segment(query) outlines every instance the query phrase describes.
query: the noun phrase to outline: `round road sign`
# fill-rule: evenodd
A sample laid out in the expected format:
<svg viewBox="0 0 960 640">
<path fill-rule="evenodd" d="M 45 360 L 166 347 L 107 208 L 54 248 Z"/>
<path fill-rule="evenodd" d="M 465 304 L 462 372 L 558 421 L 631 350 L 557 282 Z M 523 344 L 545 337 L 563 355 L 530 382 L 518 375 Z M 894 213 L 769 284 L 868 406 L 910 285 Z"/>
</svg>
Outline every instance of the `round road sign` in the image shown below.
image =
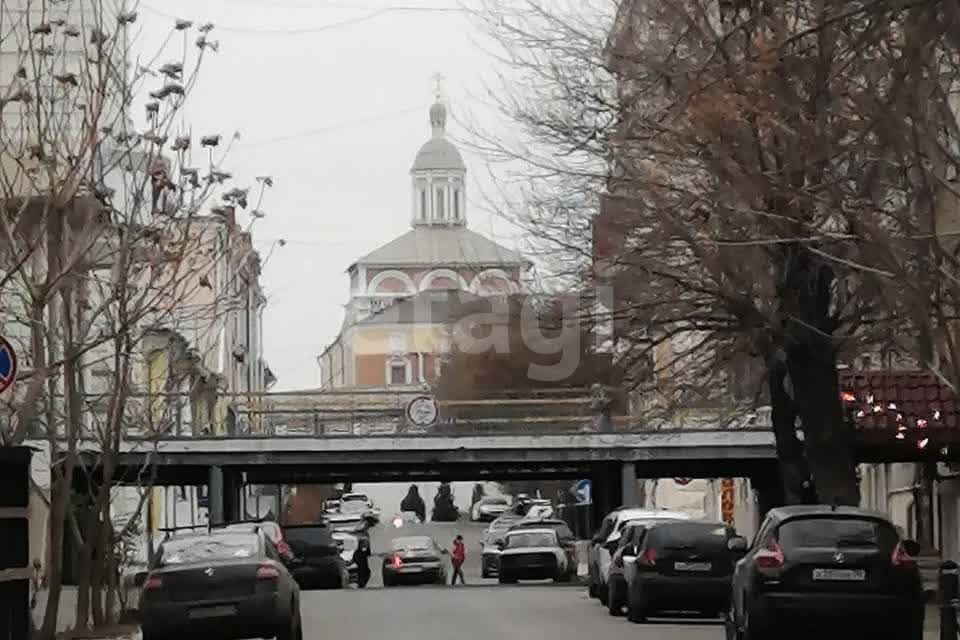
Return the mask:
<svg viewBox="0 0 960 640">
<path fill-rule="evenodd" d="M 16 377 L 17 369 L 17 359 L 12 345 L 4 338 L 0 336 L 0 392 L 4 391 L 12 385 Z"/>
</svg>

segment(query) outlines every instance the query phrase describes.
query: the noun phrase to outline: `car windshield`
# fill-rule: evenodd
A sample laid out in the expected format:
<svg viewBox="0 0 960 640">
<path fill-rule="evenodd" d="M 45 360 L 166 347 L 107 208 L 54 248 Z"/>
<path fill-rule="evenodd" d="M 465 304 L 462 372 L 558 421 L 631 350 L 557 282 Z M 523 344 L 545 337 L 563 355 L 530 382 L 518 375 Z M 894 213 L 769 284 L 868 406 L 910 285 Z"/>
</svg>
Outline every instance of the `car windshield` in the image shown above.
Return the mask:
<svg viewBox="0 0 960 640">
<path fill-rule="evenodd" d="M 657 525 L 653 527 L 648 535 L 647 545 L 652 548 L 674 550 L 681 550 L 694 549 L 713 552 L 725 550 L 728 538 L 733 534 L 732 529 L 721 523 L 701 523 L 677 522 Z"/>
<path fill-rule="evenodd" d="M 522 531 L 524 532 L 513 533 L 506 537 L 506 548 L 549 547 L 557 546 L 557 538 L 555 533 L 551 531 Z"/>
<path fill-rule="evenodd" d="M 421 550 L 432 549 L 434 546 L 433 540 L 428 537 L 407 537 L 394 539 L 391 544 L 391 548 L 394 550 L 413 549 Z"/>
<path fill-rule="evenodd" d="M 778 528 L 778 539 L 781 545 L 787 548 L 803 548 L 855 546 L 870 547 L 878 547 L 882 549 L 893 549 L 898 539 L 896 531 L 892 525 L 878 520 L 862 518 L 841 518 L 829 517 L 810 517 L 788 520 Z"/>
<path fill-rule="evenodd" d="M 258 544 L 258 537 L 253 534 L 247 534 L 230 533 L 201 537 L 197 536 L 171 540 L 163 544 L 161 548 L 159 565 L 164 566 L 249 558 L 253 557 L 257 554 Z"/>
<path fill-rule="evenodd" d="M 343 496 L 342 500 L 344 504 L 351 502 L 361 502 L 365 503 L 369 500 L 367 496 L 363 494 L 348 494 Z"/>
<path fill-rule="evenodd" d="M 503 497 L 490 497 L 481 499 L 481 504 L 488 505 L 507 505 L 508 501 Z"/>
</svg>

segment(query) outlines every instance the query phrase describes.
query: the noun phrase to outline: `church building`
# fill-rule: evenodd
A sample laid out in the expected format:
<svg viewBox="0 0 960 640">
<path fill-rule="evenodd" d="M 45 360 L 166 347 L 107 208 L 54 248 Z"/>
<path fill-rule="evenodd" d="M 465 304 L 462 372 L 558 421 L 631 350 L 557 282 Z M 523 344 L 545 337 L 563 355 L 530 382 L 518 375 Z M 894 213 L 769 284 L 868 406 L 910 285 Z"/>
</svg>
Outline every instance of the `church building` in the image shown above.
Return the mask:
<svg viewBox="0 0 960 640">
<path fill-rule="evenodd" d="M 350 292 L 340 333 L 318 358 L 321 389 L 420 386 L 433 380 L 439 373 L 442 356 L 450 350 L 451 327 L 457 318 L 457 306 L 476 297 L 522 293 L 522 277 L 532 264 L 521 255 L 467 228 L 466 166 L 456 146 L 446 136 L 447 109 L 439 97 L 428 111 L 432 134 L 416 154 L 411 170 L 410 230 L 354 262 L 348 269 Z"/>
</svg>

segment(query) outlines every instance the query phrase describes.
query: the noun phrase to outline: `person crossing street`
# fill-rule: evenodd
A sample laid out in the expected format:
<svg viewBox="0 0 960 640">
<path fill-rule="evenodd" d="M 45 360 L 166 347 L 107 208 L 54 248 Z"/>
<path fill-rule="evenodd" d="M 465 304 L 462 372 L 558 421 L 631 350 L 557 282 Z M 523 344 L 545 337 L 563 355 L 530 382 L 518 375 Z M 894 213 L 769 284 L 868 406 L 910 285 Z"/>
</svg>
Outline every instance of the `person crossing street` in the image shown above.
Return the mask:
<svg viewBox="0 0 960 640">
<path fill-rule="evenodd" d="M 462 567 L 465 560 L 466 552 L 462 535 L 458 534 L 454 540 L 451 555 L 451 561 L 453 569 L 452 575 L 451 586 L 456 585 L 457 577 L 459 576 L 461 583 L 466 585 Z"/>
</svg>

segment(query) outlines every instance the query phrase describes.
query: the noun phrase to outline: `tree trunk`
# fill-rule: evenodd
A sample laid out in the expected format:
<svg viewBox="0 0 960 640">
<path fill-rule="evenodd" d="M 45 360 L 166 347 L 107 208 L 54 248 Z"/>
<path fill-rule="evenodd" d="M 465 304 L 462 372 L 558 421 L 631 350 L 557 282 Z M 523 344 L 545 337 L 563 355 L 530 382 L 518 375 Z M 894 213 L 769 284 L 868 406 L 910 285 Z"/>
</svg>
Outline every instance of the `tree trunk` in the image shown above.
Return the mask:
<svg viewBox="0 0 960 640">
<path fill-rule="evenodd" d="M 853 449 L 853 427 L 845 418 L 841 401 L 835 354 L 828 337 L 811 343 L 799 344 L 788 349 L 788 368 L 794 391 L 794 400 L 803 426 L 804 444 L 818 500 L 823 504 L 859 506 L 860 498 Z"/>
<path fill-rule="evenodd" d="M 797 415 L 792 398 L 785 388 L 787 380 L 787 366 L 782 360 L 768 364 L 768 384 L 771 402 L 771 416 L 784 493 L 784 499 L 787 504 L 807 504 L 817 502 L 816 495 L 810 479 L 811 475 L 805 456 L 803 443 L 798 439 L 796 431 L 796 419 Z"/>
</svg>

